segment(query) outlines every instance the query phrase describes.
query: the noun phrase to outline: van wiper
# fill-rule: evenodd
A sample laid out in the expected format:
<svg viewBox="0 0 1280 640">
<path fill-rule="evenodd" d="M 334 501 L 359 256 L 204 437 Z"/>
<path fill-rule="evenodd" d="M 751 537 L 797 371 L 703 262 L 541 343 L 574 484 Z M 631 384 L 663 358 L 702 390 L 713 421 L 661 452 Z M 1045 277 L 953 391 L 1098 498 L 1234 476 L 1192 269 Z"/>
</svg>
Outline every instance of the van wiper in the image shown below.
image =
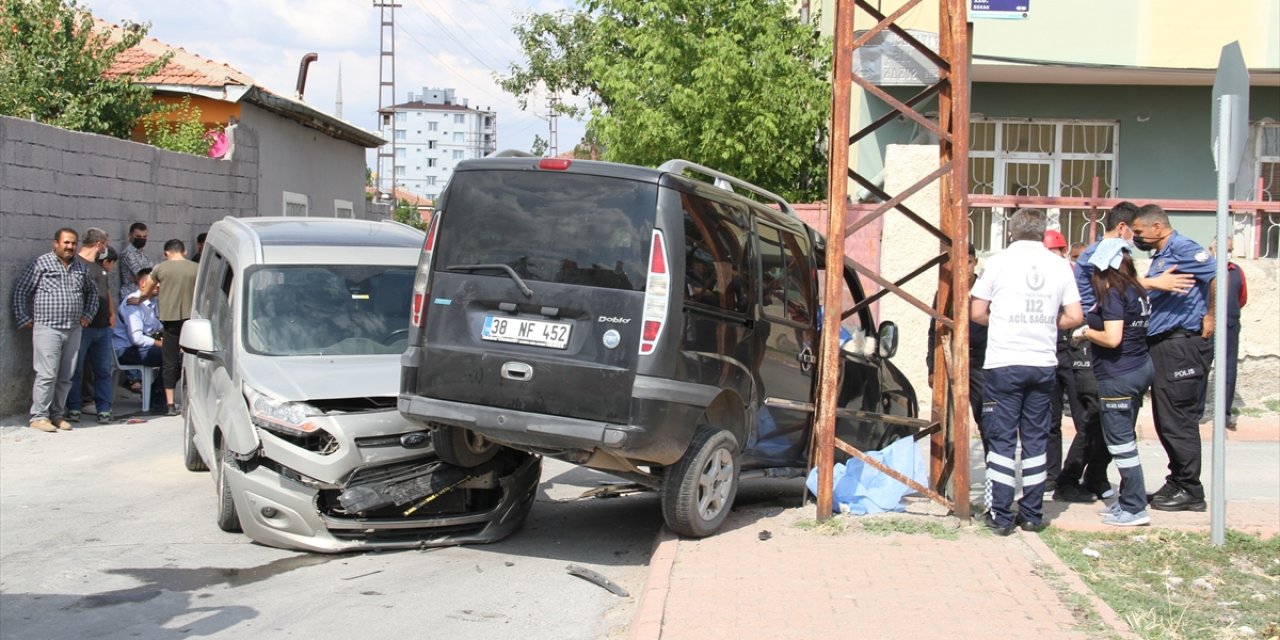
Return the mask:
<svg viewBox="0 0 1280 640">
<path fill-rule="evenodd" d="M 506 272 L 515 282 L 523 294 L 528 298 L 533 297 L 533 292 L 513 268 L 506 264 L 493 263 L 489 264 L 459 265 L 452 265 L 445 268 L 449 271 L 467 271 L 492 270 L 501 270 Z"/>
</svg>

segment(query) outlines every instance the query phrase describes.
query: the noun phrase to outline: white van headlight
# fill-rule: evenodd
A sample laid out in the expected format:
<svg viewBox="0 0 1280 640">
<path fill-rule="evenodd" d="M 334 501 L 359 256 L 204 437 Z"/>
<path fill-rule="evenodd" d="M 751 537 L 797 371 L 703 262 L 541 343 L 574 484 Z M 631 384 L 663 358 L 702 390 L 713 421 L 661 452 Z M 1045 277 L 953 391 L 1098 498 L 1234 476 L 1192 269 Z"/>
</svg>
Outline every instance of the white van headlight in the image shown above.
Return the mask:
<svg viewBox="0 0 1280 640">
<path fill-rule="evenodd" d="M 277 400 L 246 386 L 245 393 L 249 407 L 253 424 L 265 429 L 293 436 L 302 436 L 311 435 L 321 430 L 319 425 L 310 419 L 315 416 L 323 415 L 322 411 L 308 404 L 301 402 Z"/>
</svg>

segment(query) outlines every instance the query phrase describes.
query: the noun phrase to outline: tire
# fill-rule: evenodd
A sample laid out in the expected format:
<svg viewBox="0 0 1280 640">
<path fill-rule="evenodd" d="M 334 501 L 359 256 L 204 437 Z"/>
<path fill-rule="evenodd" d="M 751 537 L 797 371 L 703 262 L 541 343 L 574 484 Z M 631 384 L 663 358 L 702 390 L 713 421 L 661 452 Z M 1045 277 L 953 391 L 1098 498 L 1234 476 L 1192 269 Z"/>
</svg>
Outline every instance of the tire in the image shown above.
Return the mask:
<svg viewBox="0 0 1280 640">
<path fill-rule="evenodd" d="M 208 467 L 203 460 L 194 444 L 195 432 L 189 403 L 184 392 L 183 419 L 184 424 L 183 435 L 183 458 L 185 469 L 194 472 L 208 471 Z"/>
<path fill-rule="evenodd" d="M 687 451 L 676 464 L 666 469 L 661 501 L 663 515 L 668 527 L 678 534 L 690 537 L 705 537 L 715 532 L 727 517 L 735 500 L 738 488 L 740 468 L 739 447 L 736 438 L 727 431 L 704 425 L 699 427 Z"/>
<path fill-rule="evenodd" d="M 224 439 L 219 445 L 217 459 L 218 472 L 217 476 L 217 503 L 216 524 L 222 531 L 235 533 L 243 531 L 241 526 L 227 477 L 227 471 L 230 466 L 228 459 L 230 454 Z"/>
<path fill-rule="evenodd" d="M 444 462 L 460 467 L 469 468 L 478 466 L 493 459 L 502 447 L 486 439 L 480 434 L 457 427 L 444 425 L 434 425 L 432 440 L 436 455 Z"/>
</svg>

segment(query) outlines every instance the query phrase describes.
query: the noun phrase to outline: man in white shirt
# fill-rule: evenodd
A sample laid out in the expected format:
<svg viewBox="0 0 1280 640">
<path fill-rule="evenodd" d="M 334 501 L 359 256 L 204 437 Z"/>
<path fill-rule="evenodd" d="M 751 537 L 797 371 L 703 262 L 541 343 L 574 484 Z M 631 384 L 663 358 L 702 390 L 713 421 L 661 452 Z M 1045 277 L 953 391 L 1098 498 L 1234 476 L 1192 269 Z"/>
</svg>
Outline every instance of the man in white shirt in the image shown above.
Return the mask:
<svg viewBox="0 0 1280 640">
<path fill-rule="evenodd" d="M 971 292 L 971 320 L 989 326 L 985 364 L 984 427 L 990 448 L 987 454 L 986 496 L 989 509 L 983 523 L 998 535 L 1010 535 L 1016 526 L 1033 533 L 1044 529 L 1043 499 L 1047 462 L 1046 449 L 1050 424 L 1050 407 L 1055 384 L 1057 330 L 1074 328 L 1083 322 L 1080 298 L 1069 263 L 1045 248 L 1043 240 L 1047 225 L 1044 211 L 1023 208 L 1012 215 L 1008 226 L 1013 243 L 1000 253 L 988 259 L 984 271 Z M 1015 461 L 1019 440 L 1022 446 L 1022 475 L 1023 493 L 1016 518 L 1012 511 L 1015 483 Z"/>
</svg>

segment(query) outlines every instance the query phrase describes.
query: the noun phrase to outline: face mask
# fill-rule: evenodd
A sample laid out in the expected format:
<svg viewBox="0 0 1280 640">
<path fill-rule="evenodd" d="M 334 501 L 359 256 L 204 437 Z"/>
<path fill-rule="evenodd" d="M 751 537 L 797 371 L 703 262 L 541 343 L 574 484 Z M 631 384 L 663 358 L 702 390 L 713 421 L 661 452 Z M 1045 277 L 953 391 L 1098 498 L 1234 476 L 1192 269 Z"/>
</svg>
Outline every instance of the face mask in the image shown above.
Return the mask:
<svg viewBox="0 0 1280 640">
<path fill-rule="evenodd" d="M 147 243 L 147 239 L 138 237 L 139 238 L 131 238 L 131 245 L 138 249 L 143 249 Z"/>
<path fill-rule="evenodd" d="M 1149 242 L 1141 236 L 1135 235 L 1132 242 L 1140 251 L 1151 251 L 1156 249 L 1156 245 Z"/>
</svg>

